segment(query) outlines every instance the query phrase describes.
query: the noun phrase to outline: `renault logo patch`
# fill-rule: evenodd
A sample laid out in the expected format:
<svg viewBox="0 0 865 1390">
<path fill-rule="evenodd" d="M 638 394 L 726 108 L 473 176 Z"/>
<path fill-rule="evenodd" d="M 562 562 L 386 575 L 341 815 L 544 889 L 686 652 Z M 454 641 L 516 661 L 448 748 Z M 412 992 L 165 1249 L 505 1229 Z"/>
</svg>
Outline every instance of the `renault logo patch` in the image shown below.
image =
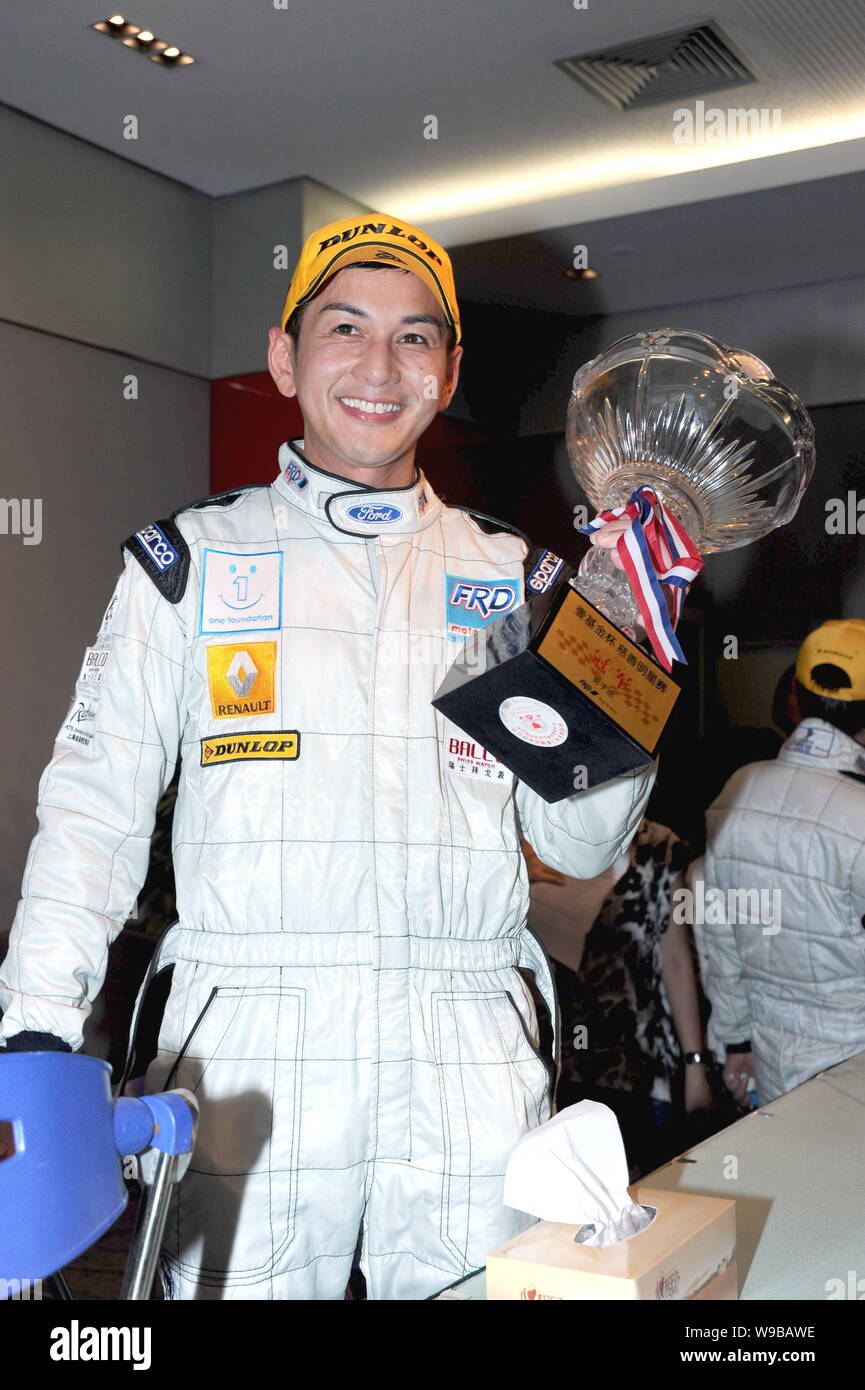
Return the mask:
<svg viewBox="0 0 865 1390">
<path fill-rule="evenodd" d="M 300 734 L 297 730 L 251 735 L 241 735 L 234 737 L 214 737 L 201 739 L 201 767 L 240 761 L 269 760 L 295 760 L 299 756 Z"/>
<path fill-rule="evenodd" d="M 275 640 L 234 645 L 211 644 L 207 650 L 208 681 L 213 719 L 223 719 L 264 715 L 275 713 L 275 669 L 277 644 Z"/>
</svg>

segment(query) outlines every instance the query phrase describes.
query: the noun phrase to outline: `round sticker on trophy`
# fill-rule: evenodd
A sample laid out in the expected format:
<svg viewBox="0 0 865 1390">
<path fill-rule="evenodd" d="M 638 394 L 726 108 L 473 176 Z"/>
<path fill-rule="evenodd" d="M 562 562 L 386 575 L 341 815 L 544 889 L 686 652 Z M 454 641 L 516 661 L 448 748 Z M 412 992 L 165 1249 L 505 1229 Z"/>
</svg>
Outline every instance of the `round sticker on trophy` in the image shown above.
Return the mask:
<svg viewBox="0 0 865 1390">
<path fill-rule="evenodd" d="M 522 741 L 536 746 L 551 748 L 561 744 L 568 739 L 568 727 L 564 720 L 553 707 L 532 697 L 514 696 L 505 699 L 499 706 L 499 716 L 506 729 Z"/>
</svg>

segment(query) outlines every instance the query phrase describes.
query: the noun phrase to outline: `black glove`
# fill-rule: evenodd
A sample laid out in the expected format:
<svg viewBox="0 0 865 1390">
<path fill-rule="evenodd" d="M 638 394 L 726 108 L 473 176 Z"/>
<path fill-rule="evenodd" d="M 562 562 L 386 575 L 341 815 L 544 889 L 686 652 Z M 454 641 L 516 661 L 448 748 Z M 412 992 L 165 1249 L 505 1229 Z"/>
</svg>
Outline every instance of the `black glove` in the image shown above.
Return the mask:
<svg viewBox="0 0 865 1390">
<path fill-rule="evenodd" d="M 8 1052 L 71 1052 L 72 1048 L 64 1041 L 53 1034 L 31 1031 L 25 1031 L 13 1036 L 6 1041 L 5 1047 Z"/>
</svg>

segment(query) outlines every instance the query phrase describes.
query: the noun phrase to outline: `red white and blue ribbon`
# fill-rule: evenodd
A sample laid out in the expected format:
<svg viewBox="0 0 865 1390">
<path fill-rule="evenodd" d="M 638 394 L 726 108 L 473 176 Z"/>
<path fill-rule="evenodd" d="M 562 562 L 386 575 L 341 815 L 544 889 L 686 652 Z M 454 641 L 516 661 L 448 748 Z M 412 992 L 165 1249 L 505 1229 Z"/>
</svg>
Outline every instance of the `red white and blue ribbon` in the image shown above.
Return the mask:
<svg viewBox="0 0 865 1390">
<path fill-rule="evenodd" d="M 650 487 L 644 486 L 634 491 L 625 506 L 599 513 L 582 531 L 590 534 L 608 523 L 626 515 L 632 522 L 619 538 L 616 549 L 637 602 L 645 629 L 660 664 L 669 672 L 674 660 L 687 664 L 674 630 L 682 611 L 686 588 L 696 577 L 703 565 L 703 561 L 687 533 Z M 672 597 L 672 621 L 661 585 L 669 586 Z"/>
</svg>

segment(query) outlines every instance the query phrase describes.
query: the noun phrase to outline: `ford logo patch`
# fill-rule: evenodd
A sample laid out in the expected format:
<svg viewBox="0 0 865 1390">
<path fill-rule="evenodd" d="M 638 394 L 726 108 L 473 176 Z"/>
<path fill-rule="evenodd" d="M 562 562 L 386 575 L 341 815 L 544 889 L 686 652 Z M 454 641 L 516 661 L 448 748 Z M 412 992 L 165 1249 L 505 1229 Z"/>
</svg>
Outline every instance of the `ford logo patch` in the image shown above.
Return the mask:
<svg viewBox="0 0 865 1390">
<path fill-rule="evenodd" d="M 356 521 L 367 524 L 394 523 L 402 517 L 402 513 L 397 507 L 379 504 L 358 504 L 347 508 L 347 515 Z"/>
</svg>

